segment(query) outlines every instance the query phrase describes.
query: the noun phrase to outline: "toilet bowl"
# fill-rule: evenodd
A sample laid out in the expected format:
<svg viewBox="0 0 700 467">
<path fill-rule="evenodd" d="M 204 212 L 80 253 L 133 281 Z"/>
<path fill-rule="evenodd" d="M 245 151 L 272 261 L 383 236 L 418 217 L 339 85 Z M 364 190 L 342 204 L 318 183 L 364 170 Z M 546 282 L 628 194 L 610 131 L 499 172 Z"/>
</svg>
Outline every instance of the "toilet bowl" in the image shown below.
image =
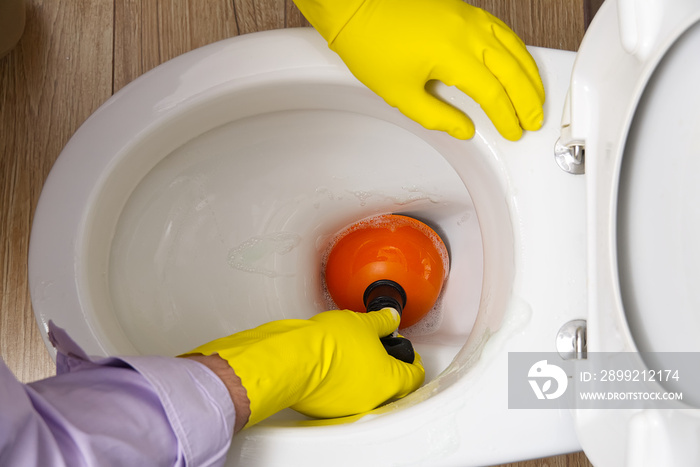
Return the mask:
<svg viewBox="0 0 700 467">
<path fill-rule="evenodd" d="M 235 436 L 228 458 L 231 465 L 269 466 L 280 465 L 485 465 L 576 451 L 601 449 L 599 458 L 619 460 L 619 449 L 589 429 L 602 416 L 569 410 L 513 410 L 508 408 L 508 352 L 552 351 L 561 325 L 575 319 L 588 319 L 588 350 L 621 350 L 599 343 L 606 324 L 599 316 L 606 284 L 617 282 L 597 260 L 596 215 L 607 221 L 601 206 L 599 165 L 591 160 L 604 140 L 591 129 L 599 109 L 589 109 L 584 121 L 575 117 L 590 83 L 576 80 L 590 75 L 591 65 L 573 53 L 539 48 L 530 49 L 540 68 L 547 95 L 544 127 L 514 143 L 503 140 L 477 105 L 455 89 L 431 82 L 431 91 L 466 111 L 476 123 L 477 135 L 463 142 L 413 123 L 357 82 L 314 30 L 296 29 L 244 35 L 201 48 L 156 67 L 117 93 L 83 124 L 66 146 L 47 179 L 35 215 L 29 252 L 29 276 L 33 308 L 45 340 L 48 320 L 66 329 L 90 355 L 143 354 L 176 355 L 207 341 L 275 319 L 309 317 L 334 305 L 323 289 L 321 261 L 335 235 L 348 225 L 376 214 L 399 213 L 425 220 L 438 232 L 450 251 L 451 270 L 437 305 L 420 323 L 403 331 L 423 357 L 427 383 L 415 393 L 359 417 L 327 421 L 310 420 L 288 409 Z M 553 150 L 586 145 L 586 176 L 568 174 L 553 161 Z M 602 9 L 595 23 L 616 22 L 614 1 Z M 621 308 L 616 316 L 620 329 L 628 329 Z M 608 125 L 606 131 L 626 134 L 625 128 Z"/>
</svg>

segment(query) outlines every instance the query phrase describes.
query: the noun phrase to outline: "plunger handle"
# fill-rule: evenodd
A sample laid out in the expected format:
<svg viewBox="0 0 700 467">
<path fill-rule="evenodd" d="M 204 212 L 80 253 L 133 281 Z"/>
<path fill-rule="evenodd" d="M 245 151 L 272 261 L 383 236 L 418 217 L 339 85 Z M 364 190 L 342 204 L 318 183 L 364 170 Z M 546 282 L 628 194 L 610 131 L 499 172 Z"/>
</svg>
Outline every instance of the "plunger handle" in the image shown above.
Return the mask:
<svg viewBox="0 0 700 467">
<path fill-rule="evenodd" d="M 379 339 L 380 340 L 388 354 L 397 359 L 406 363 L 412 364 L 415 360 L 415 352 L 411 343 L 406 337 L 395 337 L 390 335 Z"/>
<path fill-rule="evenodd" d="M 384 308 L 389 307 L 396 309 L 401 316 L 402 311 L 406 304 L 407 297 L 405 292 L 399 284 L 391 280 L 377 280 L 368 286 L 364 293 L 363 299 L 367 312 L 378 311 Z"/>
<path fill-rule="evenodd" d="M 364 294 L 363 300 L 366 306 L 367 312 L 377 311 L 388 307 L 396 309 L 401 314 L 406 302 L 406 294 L 402 287 L 396 282 L 389 280 L 378 280 L 368 286 Z M 398 336 L 396 331 L 390 335 L 380 338 L 380 339 L 388 354 L 406 363 L 413 363 L 415 359 L 415 351 L 410 341 L 406 338 Z"/>
</svg>

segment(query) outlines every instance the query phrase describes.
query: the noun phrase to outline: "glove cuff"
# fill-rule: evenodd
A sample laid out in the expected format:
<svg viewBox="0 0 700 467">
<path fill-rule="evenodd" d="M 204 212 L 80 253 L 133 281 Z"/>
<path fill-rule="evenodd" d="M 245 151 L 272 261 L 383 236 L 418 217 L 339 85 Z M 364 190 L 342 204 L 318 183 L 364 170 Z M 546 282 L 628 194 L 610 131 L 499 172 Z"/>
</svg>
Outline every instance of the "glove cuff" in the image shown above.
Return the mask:
<svg viewBox="0 0 700 467">
<path fill-rule="evenodd" d="M 304 16 L 330 45 L 339 33 L 347 23 L 367 0 L 293 0 Z"/>
<path fill-rule="evenodd" d="M 294 405 L 312 388 L 308 381 L 319 363 L 317 359 L 307 357 L 315 354 L 303 345 L 299 345 L 297 341 L 305 342 L 294 335 L 300 330 L 313 324 L 307 320 L 284 320 L 266 324 L 260 327 L 215 340 L 191 350 L 185 355 L 198 354 L 208 355 L 217 354 L 226 361 L 240 379 L 250 403 L 250 417 L 246 427 L 252 426 L 279 411 Z"/>
</svg>

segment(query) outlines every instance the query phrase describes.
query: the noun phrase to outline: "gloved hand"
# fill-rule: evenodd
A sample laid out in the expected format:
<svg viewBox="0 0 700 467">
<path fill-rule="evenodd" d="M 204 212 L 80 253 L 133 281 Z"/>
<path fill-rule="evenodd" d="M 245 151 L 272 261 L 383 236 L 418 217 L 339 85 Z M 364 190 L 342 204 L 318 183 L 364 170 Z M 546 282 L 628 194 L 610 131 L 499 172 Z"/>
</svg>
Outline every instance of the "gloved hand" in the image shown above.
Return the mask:
<svg viewBox="0 0 700 467">
<path fill-rule="evenodd" d="M 368 411 L 389 400 L 403 397 L 418 388 L 424 382 L 424 370 L 418 354 L 413 364 L 404 363 L 388 355 L 378 338 L 389 334 L 398 327 L 401 318 L 395 310 L 386 308 L 380 311 L 368 313 L 357 313 L 347 310 L 334 310 L 318 314 L 308 320 L 279 320 L 211 342 L 193 350 L 186 355 L 200 354 L 209 355 L 216 353 L 228 362 L 240 378 L 250 401 L 251 416 L 246 426 L 250 426 L 283 409 L 289 407 L 312 417 L 328 418 L 352 415 Z"/>
<path fill-rule="evenodd" d="M 487 12 L 458 0 L 294 0 L 303 14 L 328 42 L 330 48 L 338 53 L 353 74 L 369 88 L 407 116 L 429 129 L 443 130 L 460 139 L 468 139 L 474 135 L 474 123 L 459 110 L 429 94 L 424 87 L 429 80 L 439 80 L 450 86 L 455 86 L 478 102 L 501 134 L 510 141 L 520 139 L 523 130 L 538 130 L 543 120 L 544 90 L 536 64 L 523 43 L 505 24 Z"/>
</svg>

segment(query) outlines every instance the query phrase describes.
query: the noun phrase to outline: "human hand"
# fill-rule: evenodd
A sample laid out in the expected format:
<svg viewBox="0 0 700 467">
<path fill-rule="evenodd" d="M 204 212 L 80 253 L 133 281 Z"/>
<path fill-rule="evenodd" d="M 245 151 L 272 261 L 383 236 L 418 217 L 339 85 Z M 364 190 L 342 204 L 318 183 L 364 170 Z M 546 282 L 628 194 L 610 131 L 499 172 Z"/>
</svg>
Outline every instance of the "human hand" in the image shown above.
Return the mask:
<svg viewBox="0 0 700 467">
<path fill-rule="evenodd" d="M 431 80 L 439 80 L 450 86 L 455 86 L 475 100 L 481 106 L 503 137 L 513 141 L 521 138 L 522 130 L 538 130 L 543 120 L 544 90 L 536 64 L 523 43 L 508 26 L 487 12 L 457 0 L 294 0 L 300 10 L 328 42 L 331 49 L 338 53 L 353 74 L 369 88 L 407 116 L 429 129 L 442 130 L 459 139 L 470 139 L 475 131 L 472 120 L 459 110 L 429 93 L 424 86 Z"/>
<path fill-rule="evenodd" d="M 246 426 L 250 426 L 285 408 L 290 407 L 311 417 L 328 418 L 352 415 L 368 411 L 389 400 L 403 397 L 418 388 L 424 382 L 424 371 L 419 355 L 411 365 L 388 356 L 379 338 L 392 333 L 399 326 L 400 318 L 395 310 L 386 308 L 380 311 L 368 313 L 357 313 L 347 310 L 334 310 L 318 314 L 308 320 L 280 320 L 210 342 L 189 352 L 183 356 L 217 354 L 228 362 L 240 379 L 250 402 L 250 417 Z"/>
</svg>

